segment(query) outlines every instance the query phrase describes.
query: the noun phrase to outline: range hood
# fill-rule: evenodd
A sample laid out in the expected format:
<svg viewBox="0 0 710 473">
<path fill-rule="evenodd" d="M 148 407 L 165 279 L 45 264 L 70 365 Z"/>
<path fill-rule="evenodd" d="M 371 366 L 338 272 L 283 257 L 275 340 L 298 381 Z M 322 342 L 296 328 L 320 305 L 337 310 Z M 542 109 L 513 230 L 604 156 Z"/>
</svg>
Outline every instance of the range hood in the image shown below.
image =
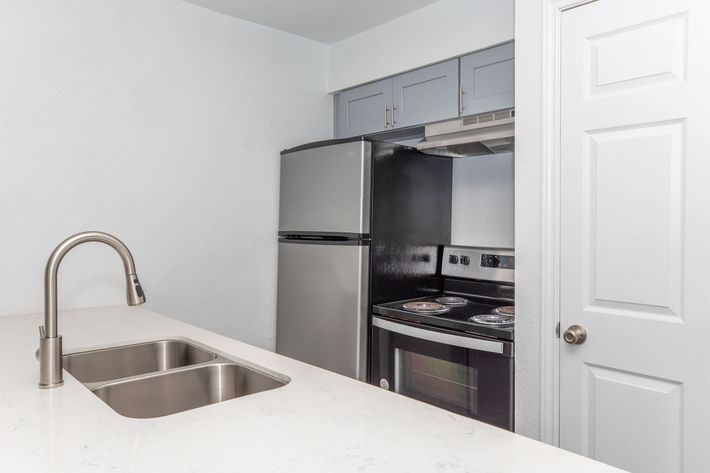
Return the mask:
<svg viewBox="0 0 710 473">
<path fill-rule="evenodd" d="M 417 144 L 417 149 L 424 153 L 452 157 L 468 157 L 512 152 L 514 148 L 514 109 L 509 109 L 450 120 L 444 122 L 425 125 L 425 138 Z"/>
</svg>

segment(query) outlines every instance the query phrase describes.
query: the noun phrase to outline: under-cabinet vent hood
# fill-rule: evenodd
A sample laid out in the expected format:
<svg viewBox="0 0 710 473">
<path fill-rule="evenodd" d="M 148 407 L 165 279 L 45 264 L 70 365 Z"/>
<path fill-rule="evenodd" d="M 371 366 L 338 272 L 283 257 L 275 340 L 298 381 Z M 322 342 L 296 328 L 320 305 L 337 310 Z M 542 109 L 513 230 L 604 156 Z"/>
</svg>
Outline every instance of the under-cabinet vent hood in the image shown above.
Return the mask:
<svg viewBox="0 0 710 473">
<path fill-rule="evenodd" d="M 450 120 L 444 122 L 425 125 L 425 138 L 417 144 L 417 149 L 424 153 L 443 156 L 456 157 L 467 157 L 512 152 L 514 148 L 514 109 L 509 109 Z"/>
</svg>

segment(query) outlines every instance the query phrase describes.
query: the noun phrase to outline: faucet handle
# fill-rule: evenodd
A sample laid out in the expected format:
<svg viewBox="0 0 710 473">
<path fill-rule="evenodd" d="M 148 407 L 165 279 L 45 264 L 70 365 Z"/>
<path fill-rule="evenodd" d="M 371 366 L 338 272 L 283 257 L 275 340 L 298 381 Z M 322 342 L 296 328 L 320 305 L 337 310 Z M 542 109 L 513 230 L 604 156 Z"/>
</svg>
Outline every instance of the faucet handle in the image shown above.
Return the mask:
<svg viewBox="0 0 710 473">
<path fill-rule="evenodd" d="M 42 324 L 37 328 L 39 328 L 40 342 L 40 346 L 41 344 L 41 340 L 42 340 L 46 338 L 45 328 Z M 35 353 L 35 357 L 39 362 L 40 356 L 40 348 L 37 348 L 37 349 Z"/>
</svg>

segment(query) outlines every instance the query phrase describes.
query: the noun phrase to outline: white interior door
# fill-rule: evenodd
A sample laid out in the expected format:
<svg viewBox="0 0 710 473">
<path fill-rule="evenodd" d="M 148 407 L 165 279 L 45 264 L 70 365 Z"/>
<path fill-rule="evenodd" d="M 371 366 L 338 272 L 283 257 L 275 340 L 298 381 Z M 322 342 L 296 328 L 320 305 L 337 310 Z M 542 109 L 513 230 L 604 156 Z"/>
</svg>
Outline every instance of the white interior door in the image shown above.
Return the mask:
<svg viewBox="0 0 710 473">
<path fill-rule="evenodd" d="M 647 473 L 710 472 L 710 283 L 710 15 L 707 0 L 600 0 L 563 12 L 561 43 L 561 284 L 560 314 L 562 331 L 575 324 L 586 329 L 587 341 L 578 345 L 560 342 L 560 446 L 630 471 Z"/>
</svg>

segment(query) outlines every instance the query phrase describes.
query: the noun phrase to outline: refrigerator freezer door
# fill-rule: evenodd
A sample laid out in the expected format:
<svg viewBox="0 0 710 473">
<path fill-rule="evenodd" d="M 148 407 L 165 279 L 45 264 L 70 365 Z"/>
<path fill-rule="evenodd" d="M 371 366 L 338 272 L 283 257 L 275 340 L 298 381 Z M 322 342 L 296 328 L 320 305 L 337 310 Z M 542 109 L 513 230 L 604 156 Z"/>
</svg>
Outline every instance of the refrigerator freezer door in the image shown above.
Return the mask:
<svg viewBox="0 0 710 473">
<path fill-rule="evenodd" d="M 348 235 L 369 233 L 371 146 L 370 142 L 360 140 L 282 154 L 281 160 L 280 219 L 279 230 L 280 234 L 335 234 Z"/>
<path fill-rule="evenodd" d="M 326 243 L 279 241 L 279 250 L 276 351 L 280 354 L 366 382 L 367 316 L 367 287 L 369 246 L 359 245 L 354 242 L 345 242 L 340 244 Z"/>
</svg>

